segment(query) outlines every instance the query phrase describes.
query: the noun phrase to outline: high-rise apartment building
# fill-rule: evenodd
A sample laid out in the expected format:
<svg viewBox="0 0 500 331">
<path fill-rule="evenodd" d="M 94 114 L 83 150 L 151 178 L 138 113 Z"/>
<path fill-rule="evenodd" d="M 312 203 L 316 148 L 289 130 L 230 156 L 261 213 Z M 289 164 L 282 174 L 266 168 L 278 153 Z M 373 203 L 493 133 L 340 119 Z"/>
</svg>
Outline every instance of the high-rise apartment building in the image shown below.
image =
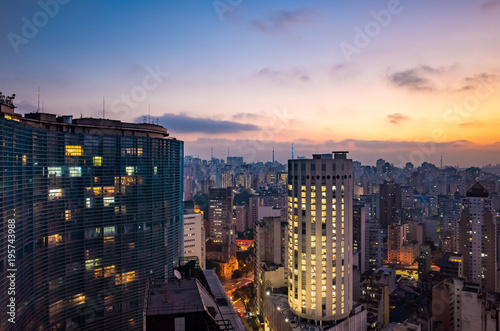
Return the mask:
<svg viewBox="0 0 500 331">
<path fill-rule="evenodd" d="M 196 257 L 199 263 L 199 267 L 202 271 L 206 269 L 206 248 L 205 231 L 203 223 L 203 219 L 202 214 L 198 213 L 193 214 L 183 214 L 184 239 L 183 243 L 184 247 L 184 255 L 183 253 L 184 260 L 189 260 L 190 257 Z"/>
<path fill-rule="evenodd" d="M 366 254 L 365 243 L 366 239 L 365 238 L 366 232 L 365 227 L 366 221 L 365 210 L 365 206 L 358 202 L 353 205 L 353 251 L 359 252 L 358 256 L 359 260 L 356 264 L 360 266 L 360 271 L 362 275 L 365 271 L 365 264 Z"/>
<path fill-rule="evenodd" d="M 15 228 L 15 239 L 11 243 L 14 257 L 0 261 L 0 270 L 3 274 L 9 269 L 16 269 L 15 276 L 16 330 L 142 330 L 142 307 L 146 281 L 152 270 L 155 275 L 171 274 L 182 253 L 182 178 L 183 142 L 170 137 L 166 129 L 158 125 L 125 123 L 114 120 L 87 118 L 74 119 L 70 116 L 58 116 L 45 113 L 15 114 L 11 100 L 0 97 L 0 209 L 3 220 L 0 231 L 0 256 L 7 257 L 8 241 L 8 229 Z M 9 280 L 3 276 L 0 282 L 0 302 L 8 302 Z M 7 330 L 6 318 L 1 318 L 0 329 Z"/>
<path fill-rule="evenodd" d="M 294 314 L 302 318 L 325 323 L 329 321 L 338 321 L 348 317 L 353 306 L 352 215 L 352 194 L 353 190 L 352 167 L 352 160 L 347 158 L 347 152 L 334 152 L 334 158 L 329 154 L 313 155 L 313 159 L 288 160 L 289 238 L 289 281 L 288 302 Z"/>
<path fill-rule="evenodd" d="M 239 232 L 243 232 L 248 229 L 248 207 L 245 203 L 244 205 L 241 205 L 235 206 L 236 218 L 236 230 Z"/>
<path fill-rule="evenodd" d="M 388 226 L 388 238 L 387 242 L 388 248 L 388 255 L 387 260 L 391 263 L 398 263 L 400 260 L 400 255 L 403 245 L 406 240 L 406 235 L 407 231 L 406 229 L 407 225 L 405 224 L 396 223 Z"/>
<path fill-rule="evenodd" d="M 402 200 L 401 202 L 402 193 L 400 185 L 393 182 L 384 181 L 384 183 L 380 185 L 380 217 L 379 221 L 382 227 L 385 229 L 395 220 L 396 216 L 396 211 L 402 208 Z"/>
<path fill-rule="evenodd" d="M 471 282 L 478 284 L 483 289 L 490 291 L 495 291 L 496 283 L 496 247 L 497 243 L 496 228 L 496 214 L 492 207 L 492 201 L 489 197 L 489 192 L 480 184 L 476 182 L 467 193 L 465 198 L 462 201 L 462 212 L 459 224 L 459 253 L 463 255 L 463 260 L 464 276 Z"/>
<path fill-rule="evenodd" d="M 262 203 L 260 197 L 250 197 L 249 199 L 248 212 L 248 226 L 249 228 L 253 228 L 254 224 L 256 224 L 259 220 L 259 215 L 258 210 L 260 205 L 261 207 Z"/>
<path fill-rule="evenodd" d="M 383 265 L 384 254 L 383 249 L 383 239 L 384 231 L 380 227 L 378 223 L 374 222 L 366 222 L 365 227 L 366 225 L 365 253 L 365 271 L 374 271 Z"/>
<path fill-rule="evenodd" d="M 264 291 L 287 287 L 288 273 L 287 265 L 288 251 L 288 223 L 279 217 L 264 217 L 262 220 L 254 225 L 254 253 L 253 257 L 254 265 L 254 275 L 257 311 L 260 312 L 264 310 Z"/>
</svg>

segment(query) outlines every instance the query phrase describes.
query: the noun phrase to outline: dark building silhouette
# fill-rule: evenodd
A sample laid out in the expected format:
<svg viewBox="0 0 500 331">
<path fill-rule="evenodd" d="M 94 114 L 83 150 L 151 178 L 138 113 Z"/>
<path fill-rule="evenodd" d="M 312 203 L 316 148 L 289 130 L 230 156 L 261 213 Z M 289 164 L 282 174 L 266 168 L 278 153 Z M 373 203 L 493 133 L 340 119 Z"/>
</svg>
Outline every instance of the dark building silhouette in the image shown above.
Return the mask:
<svg viewBox="0 0 500 331">
<path fill-rule="evenodd" d="M 400 185 L 393 182 L 384 181 L 384 183 L 380 185 L 380 217 L 379 221 L 382 228 L 386 229 L 396 218 L 396 211 L 401 208 L 401 189 Z"/>
</svg>

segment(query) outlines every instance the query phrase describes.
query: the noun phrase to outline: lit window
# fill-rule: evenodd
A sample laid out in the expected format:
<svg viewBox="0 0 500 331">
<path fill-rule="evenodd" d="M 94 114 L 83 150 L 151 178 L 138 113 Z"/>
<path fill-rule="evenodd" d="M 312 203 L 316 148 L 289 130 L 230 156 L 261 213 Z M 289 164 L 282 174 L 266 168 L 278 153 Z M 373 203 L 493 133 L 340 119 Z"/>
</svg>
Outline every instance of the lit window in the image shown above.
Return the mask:
<svg viewBox="0 0 500 331">
<path fill-rule="evenodd" d="M 115 203 L 115 197 L 104 197 L 103 200 L 103 206 L 106 207 L 110 206 L 111 204 Z"/>
<path fill-rule="evenodd" d="M 128 166 L 127 165 L 126 170 L 127 175 L 131 176 L 134 175 L 135 169 L 135 167 L 133 166 Z"/>
<path fill-rule="evenodd" d="M 48 237 L 48 241 L 49 247 L 54 246 L 63 242 L 63 240 L 62 235 L 59 234 L 55 234 Z"/>
<path fill-rule="evenodd" d="M 69 167 L 69 176 L 72 177 L 81 177 L 81 167 Z"/>
<path fill-rule="evenodd" d="M 71 145 L 67 145 L 65 150 L 66 152 L 65 156 L 79 156 L 83 155 L 83 151 L 82 146 Z"/>
<path fill-rule="evenodd" d="M 108 236 L 116 234 L 115 233 L 115 226 L 110 226 L 112 227 L 104 227 L 104 236 Z"/>
<path fill-rule="evenodd" d="M 62 175 L 62 171 L 61 167 L 49 167 L 47 168 L 48 172 L 48 177 L 60 177 Z"/>
<path fill-rule="evenodd" d="M 50 189 L 49 192 L 49 199 L 54 200 L 52 199 L 57 199 L 62 197 L 62 189 Z"/>
<path fill-rule="evenodd" d="M 96 166 L 100 167 L 102 164 L 102 157 L 100 156 L 94 156 L 93 159 L 93 165 Z"/>
<path fill-rule="evenodd" d="M 65 210 L 65 220 L 67 221 L 71 219 L 71 210 Z"/>
<path fill-rule="evenodd" d="M 109 277 L 114 275 L 115 273 L 115 266 L 113 265 L 111 266 L 105 267 L 104 270 L 104 277 Z"/>
</svg>

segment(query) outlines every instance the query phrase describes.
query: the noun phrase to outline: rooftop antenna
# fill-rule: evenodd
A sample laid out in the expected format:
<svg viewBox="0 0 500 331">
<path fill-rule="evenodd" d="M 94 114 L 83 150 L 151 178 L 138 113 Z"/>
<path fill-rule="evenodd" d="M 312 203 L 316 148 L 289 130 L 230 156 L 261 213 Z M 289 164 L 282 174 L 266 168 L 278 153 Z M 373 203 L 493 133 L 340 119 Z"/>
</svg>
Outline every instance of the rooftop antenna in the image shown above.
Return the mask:
<svg viewBox="0 0 500 331">
<path fill-rule="evenodd" d="M 179 270 L 174 270 L 174 276 L 177 278 L 179 285 L 180 288 L 180 284 L 182 277 L 181 272 L 180 274 Z"/>
<path fill-rule="evenodd" d="M 38 91 L 37 95 L 38 99 L 37 112 L 37 114 L 40 110 L 40 87 L 38 87 Z"/>
<path fill-rule="evenodd" d="M 292 154 L 291 155 L 293 161 L 294 158 L 294 143 L 292 143 Z"/>
<path fill-rule="evenodd" d="M 211 145 L 211 160 L 213 163 L 213 145 Z"/>
<path fill-rule="evenodd" d="M 44 101 L 42 101 L 42 113 L 44 113 Z"/>
<path fill-rule="evenodd" d="M 275 158 L 274 147 L 273 145 L 272 158 L 272 162 L 274 163 L 275 162 Z"/>
<path fill-rule="evenodd" d="M 105 119 L 105 98 L 103 95 L 103 106 L 102 110 L 103 114 L 103 119 Z"/>
<path fill-rule="evenodd" d="M 151 124 L 151 113 L 150 115 L 151 111 L 150 113 L 151 108 L 149 103 L 148 114 L 148 124 Z"/>
<path fill-rule="evenodd" d="M 440 167 L 441 165 L 440 169 L 444 168 L 443 167 L 443 157 L 441 154 L 441 162 Z"/>
</svg>

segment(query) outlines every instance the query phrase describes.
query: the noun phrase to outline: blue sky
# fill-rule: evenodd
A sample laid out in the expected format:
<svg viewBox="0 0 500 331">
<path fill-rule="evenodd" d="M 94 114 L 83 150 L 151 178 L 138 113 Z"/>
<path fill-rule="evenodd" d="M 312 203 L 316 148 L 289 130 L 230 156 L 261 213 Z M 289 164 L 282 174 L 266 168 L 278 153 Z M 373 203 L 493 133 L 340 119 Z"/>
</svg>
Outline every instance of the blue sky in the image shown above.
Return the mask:
<svg viewBox="0 0 500 331">
<path fill-rule="evenodd" d="M 474 165 L 497 163 L 500 155 L 498 71 L 498 56 L 500 52 L 500 1 L 361 1 L 345 3 L 322 0 L 254 1 L 246 0 L 192 1 L 51 1 L 20 1 L 3 4 L 6 14 L 0 23 L 1 90 L 5 94 L 17 93 L 16 103 L 20 112 L 35 111 L 37 101 L 37 87 L 41 87 L 41 98 L 46 112 L 101 117 L 102 99 L 105 95 L 107 117 L 129 121 L 141 121 L 150 106 L 152 115 L 176 137 L 185 141 L 186 153 L 209 157 L 212 143 L 217 156 L 226 156 L 227 148 L 245 157 L 263 160 L 268 159 L 273 145 L 280 162 L 289 158 L 291 142 L 295 142 L 299 156 L 344 146 L 350 148 L 354 157 L 366 163 L 373 163 L 380 155 L 395 163 L 416 153 L 422 154 L 425 161 L 437 162 L 442 154 L 449 164 Z M 347 58 L 342 51 L 342 45 L 355 46 L 358 28 L 366 34 L 370 27 L 375 28 L 368 42 Z M 48 18 L 33 36 L 25 38 L 23 30 L 26 20 L 31 24 L 44 16 Z M 480 87 L 486 91 L 477 106 L 461 112 L 455 106 L 465 105 Z M 389 7 L 398 9 L 381 25 L 374 17 L 387 12 Z M 54 16 L 46 15 L 43 4 L 57 3 L 58 11 Z M 13 46 L 11 40 L 14 33 L 28 42 Z M 423 152 L 421 143 L 435 143 L 433 152 Z M 437 130 L 445 132 L 439 141 L 433 133 Z M 157 81 L 150 77 L 151 72 L 160 72 Z M 138 97 L 126 100 L 135 91 Z M 229 9 L 218 13 L 217 7 Z"/>
</svg>

